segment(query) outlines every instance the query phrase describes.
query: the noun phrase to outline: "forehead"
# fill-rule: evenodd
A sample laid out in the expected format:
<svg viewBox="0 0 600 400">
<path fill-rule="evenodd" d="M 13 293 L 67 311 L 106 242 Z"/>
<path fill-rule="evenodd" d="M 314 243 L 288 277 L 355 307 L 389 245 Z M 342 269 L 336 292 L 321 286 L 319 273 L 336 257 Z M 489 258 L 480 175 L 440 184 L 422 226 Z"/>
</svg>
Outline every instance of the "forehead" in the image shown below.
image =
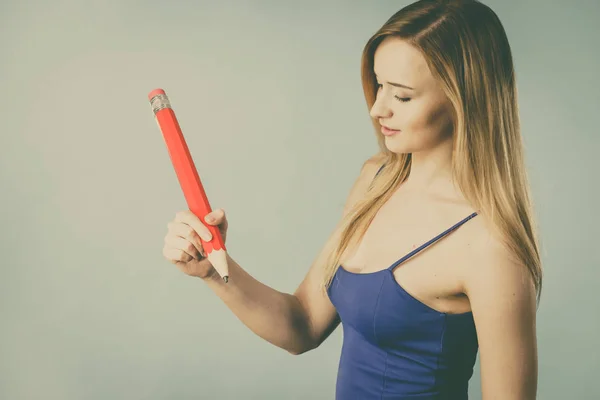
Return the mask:
<svg viewBox="0 0 600 400">
<path fill-rule="evenodd" d="M 380 80 L 396 82 L 408 85 L 422 86 L 432 83 L 433 79 L 425 60 L 422 54 L 415 48 L 404 40 L 393 37 L 388 37 L 381 42 L 374 55 L 374 71 L 378 76 Z"/>
</svg>

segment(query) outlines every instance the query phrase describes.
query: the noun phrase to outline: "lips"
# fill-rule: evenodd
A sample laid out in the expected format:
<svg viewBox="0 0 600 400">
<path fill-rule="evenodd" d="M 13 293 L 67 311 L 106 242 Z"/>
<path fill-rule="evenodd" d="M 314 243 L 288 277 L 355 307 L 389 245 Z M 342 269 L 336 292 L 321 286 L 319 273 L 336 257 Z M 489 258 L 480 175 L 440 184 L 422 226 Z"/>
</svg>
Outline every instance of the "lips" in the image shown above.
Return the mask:
<svg viewBox="0 0 600 400">
<path fill-rule="evenodd" d="M 400 130 L 396 130 L 388 128 L 384 125 L 381 126 L 381 131 L 384 136 L 392 136 L 394 135 L 399 134 Z"/>
<path fill-rule="evenodd" d="M 395 129 L 385 125 L 380 121 L 379 122 L 380 126 L 387 129 L 387 130 L 396 131 L 400 129 Z"/>
</svg>

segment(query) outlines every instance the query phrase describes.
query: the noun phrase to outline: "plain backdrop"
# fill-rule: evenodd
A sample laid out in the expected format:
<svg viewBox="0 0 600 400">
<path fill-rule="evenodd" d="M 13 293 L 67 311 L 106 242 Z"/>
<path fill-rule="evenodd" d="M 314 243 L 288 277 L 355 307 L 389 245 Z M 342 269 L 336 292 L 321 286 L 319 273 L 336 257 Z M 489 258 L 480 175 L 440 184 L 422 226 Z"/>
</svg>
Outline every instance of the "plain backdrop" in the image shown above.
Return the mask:
<svg viewBox="0 0 600 400">
<path fill-rule="evenodd" d="M 378 150 L 360 83 L 360 56 L 367 39 L 407 1 L 133 1 L 53 1 L 3 0 L 0 4 L 0 218 L 1 228 L 0 325 L 0 398 L 5 400 L 146 399 L 333 399 L 342 337 L 340 328 L 318 349 L 296 357 L 262 340 L 243 325 L 201 281 L 182 274 L 161 255 L 167 224 L 186 204 L 146 96 L 157 86 L 165 89 L 176 112 L 213 207 L 226 209 L 229 220 L 228 247 L 231 255 L 255 278 L 283 292 L 293 292 L 341 215 L 343 203 L 364 161 Z M 540 399 L 599 399 L 597 341 L 600 319 L 597 296 L 600 228 L 596 205 L 600 203 L 598 111 L 600 104 L 599 1 L 552 2 L 488 0 L 506 28 L 515 60 L 525 150 L 541 235 L 545 279 L 538 319 Z M 469 385 L 472 399 L 480 399 L 479 362 Z"/>
</svg>

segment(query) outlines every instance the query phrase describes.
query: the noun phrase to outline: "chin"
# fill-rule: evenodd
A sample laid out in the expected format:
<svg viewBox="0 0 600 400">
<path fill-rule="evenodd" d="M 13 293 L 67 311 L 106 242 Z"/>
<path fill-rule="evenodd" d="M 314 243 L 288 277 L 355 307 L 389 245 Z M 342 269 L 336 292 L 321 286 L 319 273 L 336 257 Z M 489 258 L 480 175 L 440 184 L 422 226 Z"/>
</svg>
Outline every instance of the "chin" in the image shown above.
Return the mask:
<svg viewBox="0 0 600 400">
<path fill-rule="evenodd" d="M 401 143 L 400 141 L 395 141 L 394 138 L 386 138 L 385 143 L 388 150 L 394 153 L 399 154 L 411 153 L 417 150 L 413 146 L 409 146 L 405 143 Z"/>
</svg>

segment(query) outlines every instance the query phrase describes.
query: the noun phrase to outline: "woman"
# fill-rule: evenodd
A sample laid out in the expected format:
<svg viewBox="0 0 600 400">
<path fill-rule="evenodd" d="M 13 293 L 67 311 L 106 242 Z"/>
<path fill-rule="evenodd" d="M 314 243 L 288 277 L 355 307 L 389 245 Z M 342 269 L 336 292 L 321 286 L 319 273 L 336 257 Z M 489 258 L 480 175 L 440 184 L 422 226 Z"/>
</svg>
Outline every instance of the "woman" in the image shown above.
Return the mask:
<svg viewBox="0 0 600 400">
<path fill-rule="evenodd" d="M 366 162 L 347 199 L 342 220 L 294 294 L 281 293 L 255 280 L 230 258 L 230 282 L 225 284 L 204 257 L 198 236 L 211 240 L 206 225 L 189 212 L 178 213 L 165 238 L 164 256 L 189 275 L 200 277 L 255 334 L 295 355 L 317 348 L 341 322 L 344 334 L 336 391 L 337 399 L 466 399 L 476 354 L 480 352 L 483 399 L 535 399 L 537 383 L 536 304 L 541 288 L 541 266 L 520 136 L 514 71 L 509 44 L 501 23 L 493 11 L 477 1 L 445 1 L 421 0 L 400 10 L 368 41 L 362 56 L 362 84 L 381 151 Z M 228 225 L 223 209 L 217 209 L 205 224 L 217 225 L 225 237 Z"/>
</svg>

